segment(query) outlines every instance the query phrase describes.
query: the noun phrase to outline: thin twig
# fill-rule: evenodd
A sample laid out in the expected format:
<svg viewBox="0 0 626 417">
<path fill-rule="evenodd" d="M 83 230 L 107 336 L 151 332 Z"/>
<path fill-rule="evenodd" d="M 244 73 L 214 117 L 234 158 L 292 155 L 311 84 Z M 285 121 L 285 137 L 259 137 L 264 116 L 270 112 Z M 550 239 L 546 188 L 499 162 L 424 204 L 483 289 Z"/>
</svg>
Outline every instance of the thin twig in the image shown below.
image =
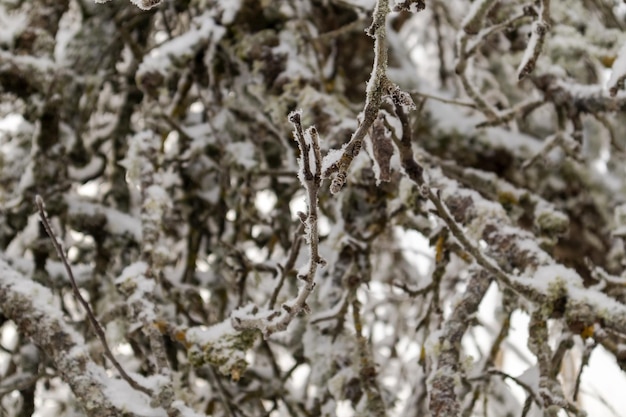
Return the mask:
<svg viewBox="0 0 626 417">
<path fill-rule="evenodd" d="M 362 323 L 360 310 L 361 304 L 355 296 L 351 302 L 354 326 L 356 334 L 357 344 L 357 348 L 359 359 L 359 374 L 361 382 L 361 386 L 366 394 L 366 400 L 368 415 L 373 416 L 386 417 L 386 408 L 377 379 L 377 373 L 368 342 L 362 331 Z"/>
<path fill-rule="evenodd" d="M 327 41 L 336 38 L 340 36 L 351 32 L 358 29 L 364 23 L 365 19 L 357 18 L 357 19 L 338 28 L 324 33 L 322 33 L 317 36 L 312 38 L 311 40 L 316 41 Z"/>
<path fill-rule="evenodd" d="M 300 152 L 298 177 L 306 191 L 308 213 L 298 213 L 305 230 L 305 239 L 309 246 L 309 260 L 306 266 L 306 272 L 298 274 L 298 278 L 304 282 L 297 295 L 292 301 L 282 304 L 282 312 L 272 312 L 268 317 L 259 319 L 253 318 L 232 316 L 233 327 L 240 330 L 254 328 L 262 330 L 265 338 L 269 337 L 273 332 L 285 330 L 294 317 L 303 312 L 310 313 L 310 308 L 306 301 L 316 286 L 315 279 L 318 266 L 324 266 L 326 263 L 319 254 L 318 205 L 318 195 L 321 183 L 322 160 L 318 134 L 316 129 L 311 127 L 304 131 L 302 127 L 300 111 L 295 111 L 289 114 L 289 120 L 294 127 L 294 138 L 298 144 Z"/>
<path fill-rule="evenodd" d="M 606 129 L 608 133 L 610 138 L 610 142 L 618 152 L 622 154 L 626 153 L 626 149 L 618 142 L 616 133 L 610 121 L 604 116 L 598 113 L 592 113 L 592 116 Z"/>
<path fill-rule="evenodd" d="M 416 95 L 421 97 L 438 101 L 443 103 L 450 104 L 476 109 L 479 107 L 475 103 L 471 102 L 462 101 L 454 99 L 450 99 L 425 93 L 415 90 L 408 92 L 412 95 Z"/>
<path fill-rule="evenodd" d="M 128 375 L 114 356 L 106 340 L 106 336 L 102 327 L 95 316 L 88 302 L 83 298 L 78 287 L 72 270 L 66 255 L 51 226 L 45 210 L 45 204 L 43 199 L 39 194 L 35 198 L 36 205 L 38 209 L 40 218 L 45 230 L 49 236 L 56 251 L 66 270 L 74 295 L 84 309 L 91 324 L 97 336 L 102 344 L 106 355 L 117 370 L 122 378 L 130 384 L 133 388 L 142 392 L 152 397 L 152 391 L 142 386 Z"/>
<path fill-rule="evenodd" d="M 533 100 L 526 102 L 521 103 L 507 110 L 498 113 L 497 118 L 483 122 L 476 125 L 477 128 L 490 127 L 499 125 L 507 123 L 514 119 L 518 114 L 527 114 L 531 111 L 536 109 L 547 103 L 542 99 L 540 100 Z"/>
<path fill-rule="evenodd" d="M 522 169 L 526 169 L 538 161 L 541 157 L 546 158 L 549 152 L 556 147 L 560 147 L 566 154 L 576 160 L 580 159 L 579 151 L 580 145 L 567 133 L 563 131 L 560 131 L 555 134 L 545 139 L 544 144 L 538 152 L 522 164 Z"/>
<path fill-rule="evenodd" d="M 509 379 L 514 382 L 528 393 L 530 398 L 532 398 L 532 401 L 536 403 L 540 407 L 543 405 L 538 395 L 529 385 L 522 381 L 518 378 L 496 369 L 491 369 L 487 371 L 488 374 L 501 376 L 506 379 Z"/>
<path fill-rule="evenodd" d="M 500 23 L 498 23 L 481 30 L 476 36 L 476 39 L 471 43 L 466 51 L 467 56 L 472 55 L 477 52 L 478 48 L 482 45 L 489 36 L 495 33 L 506 29 L 510 29 L 523 23 L 522 20 L 530 17 L 526 12 L 522 12 L 522 13 Z"/>
<path fill-rule="evenodd" d="M 304 225 L 302 223 L 294 235 L 292 244 L 287 261 L 286 261 L 285 265 L 280 268 L 281 272 L 279 282 L 274 289 L 271 297 L 269 303 L 269 308 L 273 309 L 281 289 L 284 283 L 285 279 L 289 273 L 294 267 L 296 261 L 299 254 L 302 241 L 302 237 L 300 236 L 304 229 Z"/>
<path fill-rule="evenodd" d="M 216 390 L 224 408 L 224 411 L 227 417 L 236 417 L 233 411 L 229 400 L 226 394 L 226 391 L 218 376 L 216 374 L 214 370 L 212 365 L 208 365 L 207 368 L 208 374 L 211 381 L 216 388 Z"/>
<path fill-rule="evenodd" d="M 434 283 L 432 282 L 421 288 L 414 290 L 409 288 L 406 283 L 401 283 L 395 282 L 391 284 L 395 287 L 400 289 L 406 293 L 411 297 L 414 298 L 418 296 L 423 295 L 427 293 L 433 289 Z"/>
<path fill-rule="evenodd" d="M 574 390 L 572 396 L 573 399 L 576 403 L 578 400 L 578 394 L 579 394 L 582 377 L 583 370 L 588 366 L 591 355 L 595 349 L 598 344 L 595 342 L 590 345 L 586 345 L 583 354 L 581 361 L 580 368 L 576 378 Z"/>
<path fill-rule="evenodd" d="M 532 23 L 531 36 L 519 67 L 518 72 L 518 79 L 521 80 L 533 72 L 540 54 L 542 50 L 546 35 L 550 29 L 550 0 L 541 0 L 541 9 L 539 19 Z"/>
<path fill-rule="evenodd" d="M 402 166 L 409 179 L 415 183 L 419 188 L 420 192 L 435 205 L 437 215 L 445 222 L 453 236 L 459 241 L 466 251 L 470 253 L 477 263 L 495 276 L 498 281 L 510 288 L 514 289 L 518 289 L 509 275 L 504 271 L 492 260 L 480 250 L 480 248 L 469 240 L 444 203 L 441 199 L 439 193 L 432 190 L 425 181 L 423 177 L 423 169 L 414 159 L 411 140 L 411 129 L 408 117 L 402 106 L 398 105 L 394 108 L 402 126 L 402 138 L 396 143 L 400 152 L 400 158 Z"/>
<path fill-rule="evenodd" d="M 378 0 L 373 13 L 373 21 L 367 33 L 374 38 L 374 68 L 367 85 L 366 100 L 363 112 L 363 119 L 348 143 L 344 148 L 340 159 L 325 170 L 322 177 L 326 178 L 335 173 L 337 173 L 331 184 L 330 191 L 334 194 L 338 193 L 346 182 L 347 174 L 353 160 L 360 152 L 364 138 L 377 116 L 382 101 L 384 85 L 391 84 L 386 77 L 386 72 L 388 56 L 387 46 L 385 41 L 386 33 L 386 17 L 390 10 L 388 0 Z"/>
</svg>

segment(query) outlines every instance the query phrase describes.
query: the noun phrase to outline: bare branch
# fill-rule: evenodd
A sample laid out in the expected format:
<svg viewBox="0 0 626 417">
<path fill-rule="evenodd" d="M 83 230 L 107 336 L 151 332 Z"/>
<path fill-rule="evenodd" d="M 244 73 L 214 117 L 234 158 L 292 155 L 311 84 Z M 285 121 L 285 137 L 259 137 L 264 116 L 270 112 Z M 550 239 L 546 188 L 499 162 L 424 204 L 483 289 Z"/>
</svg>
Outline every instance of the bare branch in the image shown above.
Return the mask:
<svg viewBox="0 0 626 417">
<path fill-rule="evenodd" d="M 107 342 L 104 331 L 94 314 L 89 304 L 82 296 L 78 287 L 68 260 L 50 224 L 45 211 L 45 204 L 42 197 L 37 195 L 35 200 L 39 213 L 40 219 L 56 251 L 64 266 L 73 291 L 74 295 L 84 309 L 91 324 L 104 349 L 106 355 L 117 370 L 121 377 L 133 388 L 151 396 L 152 391 L 142 386 L 128 375 L 114 356 Z"/>
</svg>

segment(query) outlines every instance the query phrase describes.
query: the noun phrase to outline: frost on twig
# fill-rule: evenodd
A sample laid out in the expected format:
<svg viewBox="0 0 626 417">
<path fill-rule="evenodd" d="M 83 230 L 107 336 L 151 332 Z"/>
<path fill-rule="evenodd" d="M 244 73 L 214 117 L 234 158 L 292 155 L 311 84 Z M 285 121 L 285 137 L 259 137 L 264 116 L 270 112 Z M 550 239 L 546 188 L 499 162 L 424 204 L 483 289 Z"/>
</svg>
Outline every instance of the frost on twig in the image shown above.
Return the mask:
<svg viewBox="0 0 626 417">
<path fill-rule="evenodd" d="M 374 67 L 367 85 L 366 101 L 363 113 L 363 119 L 347 144 L 342 148 L 341 155 L 334 163 L 330 164 L 325 162 L 324 165 L 329 167 L 323 173 L 323 177 L 327 178 L 336 173 L 331 183 L 330 190 L 332 194 L 338 193 L 344 186 L 351 163 L 360 152 L 364 138 L 370 127 L 374 122 L 378 114 L 384 92 L 382 88 L 387 81 L 386 74 L 388 55 L 387 46 L 385 42 L 386 18 L 390 11 L 389 0 L 378 0 L 373 13 L 373 21 L 367 32 L 374 40 Z"/>
<path fill-rule="evenodd" d="M 551 20 L 540 17 L 541 0 L 520 2 L 488 0 L 388 0 L 388 8 L 402 11 L 384 16 L 382 0 L 366 36 L 377 0 L 255 2 L 251 1 L 168 2 L 145 13 L 127 0 L 115 0 L 104 7 L 82 2 L 33 1 L 0 5 L 0 51 L 0 83 L 6 94 L 0 100 L 0 243 L 5 261 L 20 274 L 7 292 L 4 268 L 0 278 L 2 355 L 0 366 L 1 415 L 26 415 L 38 397 L 55 402 L 64 416 L 85 403 L 85 415 L 114 416 L 192 417 L 204 413 L 231 417 L 282 414 L 333 415 L 346 405 L 357 415 L 522 415 L 572 412 L 568 368 L 552 376 L 563 356 L 569 342 L 604 347 L 622 369 L 626 292 L 623 280 L 625 221 L 611 222 L 611 210 L 625 201 L 621 156 L 608 146 L 624 138 L 619 119 L 626 107 L 626 92 L 619 85 L 620 13 L 606 2 L 552 1 Z M 120 378 L 93 332 L 31 207 L 35 192 L 44 195 L 52 224 L 63 236 L 81 292 L 104 327 L 110 348 L 132 378 L 154 392 L 150 399 Z M 503 373 L 499 359 L 518 347 L 508 342 L 521 310 L 549 323 L 550 350 L 532 350 L 542 363 L 516 379 Z M 551 25 L 534 70 L 518 83 L 519 65 L 535 21 Z M 520 166 L 537 154 L 539 159 L 558 144 L 584 148 L 584 160 Z M 478 308 L 477 273 L 489 278 L 497 302 Z M 46 337 L 63 339 L 54 344 L 100 366 L 68 366 Z M 109 405 L 91 407 L 100 400 L 80 391 L 67 372 L 80 373 Z M 524 409 L 510 397 L 504 378 L 521 385 L 530 399 Z M 428 99 L 424 111 L 411 113 L 412 103 L 392 81 Z M 298 102 L 310 123 L 285 117 Z M 331 266 L 324 271 L 310 253 L 319 236 L 318 252 Z M 325 189 L 312 199 L 309 184 L 328 186 L 332 181 L 336 199 Z M 612 65 L 616 83 L 607 87 L 600 82 Z M 19 336 L 14 348 L 6 343 L 6 335 L 16 327 Z M 33 303 L 11 295 L 21 285 Z M 46 334 L 45 326 L 65 319 L 64 326 Z M 312 226 L 318 198 L 319 235 Z M 533 337 L 541 345 L 546 333 L 537 327 Z M 34 361 L 27 357 L 36 345 L 41 354 Z M 312 370 L 302 386 L 298 374 Z M 372 163 L 359 154 L 364 144 Z M 29 285 L 30 278 L 52 289 Z M 182 410 L 182 399 L 197 410 Z M 426 14 L 410 15 L 426 5 Z"/>
<path fill-rule="evenodd" d="M 366 101 L 361 120 L 358 127 L 347 144 L 343 146 L 339 155 L 335 151 L 328 154 L 324 159 L 323 179 L 335 174 L 330 187 L 331 194 L 336 194 L 342 189 L 347 179 L 348 171 L 353 160 L 360 152 L 364 138 L 377 118 L 380 107 L 385 97 L 390 97 L 393 103 L 409 110 L 415 109 L 415 105 L 410 95 L 404 92 L 395 84 L 388 79 L 386 74 L 388 55 L 387 46 L 385 41 L 386 33 L 385 21 L 387 16 L 390 11 L 389 0 L 378 0 L 373 14 L 373 22 L 366 32 L 375 39 L 374 50 L 374 67 L 367 85 Z M 422 10 L 418 7 L 417 11 Z"/>
<path fill-rule="evenodd" d="M 540 54 L 542 50 L 546 35 L 550 28 L 550 0 L 542 0 L 541 5 L 541 9 L 538 20 L 533 23 L 531 29 L 531 35 L 520 64 L 518 71 L 518 79 L 520 80 L 524 78 L 528 75 L 533 72 Z"/>
<path fill-rule="evenodd" d="M 295 111 L 289 114 L 288 118 L 294 127 L 294 139 L 297 143 L 300 151 L 298 177 L 306 192 L 306 200 L 308 213 L 298 213 L 304 226 L 305 240 L 309 247 L 309 260 L 300 270 L 297 277 L 303 282 L 295 299 L 282 305 L 280 311 L 265 311 L 259 312 L 257 308 L 253 308 L 252 314 L 246 312 L 246 308 L 234 312 L 232 316 L 232 325 L 235 329 L 240 330 L 257 328 L 262 331 L 265 337 L 269 337 L 273 332 L 285 330 L 294 317 L 302 313 L 310 313 L 310 308 L 306 301 L 316 286 L 315 277 L 319 265 L 323 266 L 327 263 L 322 259 L 319 253 L 318 204 L 318 195 L 321 183 L 322 160 L 318 134 L 315 128 L 311 127 L 304 131 L 302 127 L 300 111 Z"/>
<path fill-rule="evenodd" d="M 399 140 L 401 160 L 406 173 L 435 206 L 437 215 L 442 219 L 453 235 L 482 268 L 493 276 L 499 284 L 532 302 L 542 305 L 554 314 L 565 318 L 565 324 L 575 331 L 581 326 L 588 326 L 593 323 L 602 322 L 605 327 L 617 333 L 626 332 L 626 307 L 598 291 L 592 291 L 582 287 L 583 278 L 574 271 L 555 262 L 540 246 L 535 235 L 513 225 L 501 206 L 484 200 L 478 193 L 462 188 L 436 172 L 431 172 L 431 180 L 439 189 L 436 193 L 425 183 L 420 170 L 418 176 L 411 167 L 417 164 L 408 145 L 408 139 Z M 408 120 L 401 108 L 395 107 L 403 126 L 403 135 L 410 135 Z M 547 218 L 552 218 L 561 225 L 563 220 L 561 215 L 544 211 L 542 223 L 553 222 Z M 450 392 L 453 379 L 442 379 L 442 388 Z M 484 251 L 475 242 L 480 239 L 486 243 L 488 250 Z M 558 403 L 567 409 L 571 408 L 569 403 Z M 449 412 L 455 413 L 454 406 Z"/>
</svg>

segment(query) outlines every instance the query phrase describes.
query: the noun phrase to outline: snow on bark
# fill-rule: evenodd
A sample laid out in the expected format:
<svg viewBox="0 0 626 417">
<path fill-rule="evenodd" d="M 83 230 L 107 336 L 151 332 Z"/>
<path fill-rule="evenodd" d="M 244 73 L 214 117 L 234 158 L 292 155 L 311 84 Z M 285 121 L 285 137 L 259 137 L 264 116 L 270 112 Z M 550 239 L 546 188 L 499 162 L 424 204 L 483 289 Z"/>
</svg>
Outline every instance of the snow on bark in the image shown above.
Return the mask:
<svg viewBox="0 0 626 417">
<path fill-rule="evenodd" d="M 231 320 L 227 320 L 209 327 L 194 327 L 186 330 L 184 334 L 184 341 L 188 346 L 190 360 L 197 366 L 208 364 L 214 365 L 222 374 L 230 376 L 233 380 L 237 381 L 247 368 L 246 354 L 257 339 L 258 331 L 250 330 L 242 332 L 235 329 L 232 325 Z M 243 314 L 233 315 L 245 321 Z"/>
<path fill-rule="evenodd" d="M 3 301 L 3 314 L 15 322 L 20 331 L 48 355 L 63 380 L 68 384 L 86 412 L 90 415 L 98 417 L 130 416 L 137 415 L 128 409 L 128 404 L 145 404 L 140 410 L 141 415 L 160 417 L 166 415 L 163 409 L 153 409 L 150 405 L 150 400 L 145 394 L 135 390 L 122 380 L 112 379 L 103 368 L 95 363 L 90 355 L 90 351 L 82 336 L 66 323 L 63 313 L 54 301 L 54 296 L 50 290 L 18 273 L 5 260 L 0 260 L 0 297 Z M 122 387 L 126 395 L 126 401 L 120 402 L 118 397 L 119 393 L 115 387 Z"/>
<path fill-rule="evenodd" d="M 620 333 L 626 332 L 626 307 L 601 292 L 583 288 L 582 284 L 583 280 L 575 271 L 558 264 L 545 252 L 540 247 L 534 235 L 511 225 L 510 221 L 500 207 L 483 199 L 478 193 L 461 188 L 456 183 L 438 175 L 433 180 L 441 190 L 442 199 L 456 220 L 466 226 L 470 236 L 475 240 L 482 239 L 488 244 L 487 255 L 506 272 L 519 271 L 518 276 L 510 275 L 510 281 L 514 290 L 531 301 L 552 304 L 563 297 L 565 304 L 560 314 L 577 318 L 568 324 L 577 326 L 580 320 L 587 322 L 601 321 L 608 328 Z"/>
<path fill-rule="evenodd" d="M 138 415 L 189 417 L 201 415 L 341 415 L 480 415 L 583 414 L 578 403 L 595 412 L 583 394 L 591 353 L 612 356 L 614 372 L 626 368 L 623 341 L 626 328 L 624 262 L 624 130 L 619 121 L 625 110 L 622 9 L 572 0 L 559 2 L 374 0 L 257 2 L 251 1 L 169 2 L 146 12 L 157 1 L 115 1 L 103 6 L 86 1 L 28 1 L 0 5 L 0 234 L 0 333 L 0 396 L 7 415 L 53 414 Z M 153 394 L 146 396 L 116 376 L 72 295 L 62 266 L 32 213 L 36 193 L 47 198 L 51 222 L 76 269 L 79 292 L 91 304 L 122 367 Z M 519 313 L 530 314 L 529 362 L 520 378 L 506 373 Z M 509 384 L 521 387 L 527 400 L 515 398 Z M 481 302 L 488 281 L 496 297 Z"/>
<path fill-rule="evenodd" d="M 215 45 L 225 33 L 225 28 L 216 23 L 211 12 L 206 12 L 192 20 L 192 29 L 179 36 L 165 42 L 152 50 L 144 58 L 137 71 L 137 83 L 149 91 L 152 91 L 161 84 L 174 67 L 182 67 L 193 58 L 196 53 L 203 49 L 208 49 L 206 53 L 208 59 L 213 54 Z M 138 3 L 142 2 L 147 3 L 154 2 L 150 0 L 137 0 Z"/>
<path fill-rule="evenodd" d="M 546 22 L 540 21 L 533 22 L 531 29 L 531 35 L 528 44 L 522 57 L 518 71 L 518 79 L 521 80 L 533 72 L 540 54 L 542 50 L 545 37 L 549 27 Z"/>
<path fill-rule="evenodd" d="M 443 329 L 438 338 L 439 347 L 438 351 L 431 359 L 434 365 L 431 374 L 430 409 L 434 416 L 441 417 L 451 417 L 458 416 L 460 411 L 460 403 L 456 393 L 463 375 L 461 351 L 461 341 L 469 326 L 469 318 L 476 312 L 491 282 L 490 274 L 480 267 L 476 267 L 471 270 L 471 275 L 464 293 L 454 307 L 453 311 L 443 324 Z"/>
</svg>

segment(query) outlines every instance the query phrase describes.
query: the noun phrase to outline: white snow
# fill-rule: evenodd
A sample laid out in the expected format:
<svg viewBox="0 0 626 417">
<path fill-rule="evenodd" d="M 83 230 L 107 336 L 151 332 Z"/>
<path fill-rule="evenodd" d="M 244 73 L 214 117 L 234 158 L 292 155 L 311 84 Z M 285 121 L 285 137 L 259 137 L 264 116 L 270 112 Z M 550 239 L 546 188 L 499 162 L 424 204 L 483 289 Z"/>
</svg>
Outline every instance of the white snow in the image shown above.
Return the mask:
<svg viewBox="0 0 626 417">
<path fill-rule="evenodd" d="M 523 77 L 525 69 L 528 64 L 534 56 L 540 38 L 539 31 L 542 30 L 541 26 L 545 24 L 539 20 L 532 23 L 531 30 L 531 35 L 528 43 L 525 50 L 519 66 L 517 72 L 519 78 Z"/>
<path fill-rule="evenodd" d="M 140 219 L 119 211 L 113 208 L 107 207 L 101 205 L 79 200 L 69 196 L 65 199 L 68 206 L 68 214 L 73 215 L 83 214 L 92 216 L 98 214 L 104 215 L 107 219 L 105 227 L 108 232 L 118 235 L 128 234 L 138 242 L 141 240 L 142 234 L 141 223 Z"/>
<path fill-rule="evenodd" d="M 105 373 L 103 369 L 90 362 L 88 366 L 87 370 L 95 380 L 100 381 L 102 391 L 115 407 L 130 413 L 139 417 L 167 417 L 166 411 L 162 408 L 153 408 L 150 404 L 151 399 L 145 394 L 134 389 L 124 380 L 111 378 Z"/>
<path fill-rule="evenodd" d="M 461 27 L 465 27 L 471 21 L 476 18 L 478 13 L 481 12 L 485 13 L 485 8 L 489 7 L 489 3 L 493 3 L 493 0 L 475 0 L 471 5 L 468 12 L 465 15 L 461 24 Z"/>
<path fill-rule="evenodd" d="M 26 28 L 28 20 L 26 13 L 12 12 L 7 12 L 5 6 L 0 4 L 0 44 L 12 46 L 15 38 L 18 35 Z"/>
<path fill-rule="evenodd" d="M 623 83 L 623 81 L 626 76 L 626 41 L 618 52 L 617 57 L 613 63 L 611 74 L 607 83 L 607 88 L 611 91 L 617 88 L 620 81 Z"/>
<path fill-rule="evenodd" d="M 227 152 L 231 155 L 235 163 L 242 166 L 248 170 L 252 169 L 258 165 L 256 161 L 255 156 L 257 152 L 253 144 L 249 142 L 231 142 L 226 144 L 226 148 Z"/>
<path fill-rule="evenodd" d="M 468 137 L 475 136 L 480 140 L 495 146 L 500 146 L 517 154 L 523 157 L 529 157 L 540 151 L 542 143 L 532 136 L 522 133 L 508 130 L 501 127 L 491 127 L 478 130 L 475 126 L 482 122 L 483 118 L 475 114 L 453 105 L 434 100 L 427 100 L 426 106 L 435 123 L 436 123 L 442 131 L 462 133 L 463 140 Z"/>
<path fill-rule="evenodd" d="M 141 183 L 141 174 L 148 168 L 150 163 L 145 156 L 149 152 L 156 147 L 156 136 L 154 132 L 150 130 L 145 130 L 137 133 L 130 137 L 128 141 L 129 145 L 127 153 L 125 158 L 119 162 L 126 170 L 126 179 L 129 184 L 139 187 Z"/>
<path fill-rule="evenodd" d="M 70 178 L 81 183 L 84 178 L 94 178 L 95 174 L 101 171 L 105 163 L 104 159 L 101 159 L 96 157 L 92 157 L 88 164 L 84 166 L 79 168 L 72 166 L 68 166 L 68 171 Z"/>
<path fill-rule="evenodd" d="M 2 259 L 0 259 L 0 280 L 11 287 L 12 292 L 18 293 L 31 300 L 32 304 L 38 307 L 39 310 L 44 312 L 52 319 L 57 319 L 64 322 L 61 311 L 58 307 L 58 301 L 49 289 L 27 278 L 16 271 L 12 268 Z M 82 336 L 75 332 L 72 332 L 77 341 L 82 341 Z"/>
<path fill-rule="evenodd" d="M 129 279 L 133 279 L 146 273 L 148 266 L 145 262 L 136 262 L 132 264 L 124 268 L 124 269 L 120 276 L 116 279 L 116 283 L 121 283 Z"/>
<path fill-rule="evenodd" d="M 0 119 L 0 133 L 5 133 L 3 132 L 15 134 L 19 132 L 21 124 L 25 124 L 29 125 L 22 115 L 17 113 L 10 113 Z"/>
<path fill-rule="evenodd" d="M 518 380 L 526 385 L 536 393 L 539 389 L 539 384 L 540 374 L 539 369 L 537 365 L 533 365 L 524 371 L 521 375 L 517 377 Z"/>
<path fill-rule="evenodd" d="M 171 200 L 169 195 L 161 185 L 153 184 L 146 188 L 145 192 L 146 196 L 146 200 L 150 201 L 151 205 L 147 209 L 152 209 L 160 215 L 162 214 L 162 207 L 167 206 L 171 204 Z"/>
<path fill-rule="evenodd" d="M 234 20 L 237 13 L 241 7 L 241 0 L 218 0 L 218 7 L 222 9 L 223 14 L 222 15 L 221 22 L 226 25 L 231 24 Z"/>
<path fill-rule="evenodd" d="M 163 75 L 167 75 L 170 66 L 174 65 L 178 62 L 191 58 L 197 49 L 200 48 L 210 40 L 217 43 L 225 33 L 225 28 L 216 24 L 208 11 L 194 20 L 195 27 L 181 35 L 168 41 L 152 50 L 140 65 L 137 74 L 138 78 L 147 73 L 155 71 L 159 72 Z"/>
<path fill-rule="evenodd" d="M 322 173 L 328 169 L 334 164 L 338 162 L 343 154 L 347 144 L 344 144 L 341 149 L 330 149 L 322 159 Z"/>
<path fill-rule="evenodd" d="M 571 299 L 590 305 L 597 313 L 599 317 L 606 320 L 626 322 L 626 306 L 613 298 L 599 291 L 596 291 L 579 286 L 568 286 L 568 294 Z"/>
<path fill-rule="evenodd" d="M 272 190 L 266 189 L 267 190 L 262 190 L 256 193 L 255 199 L 254 203 L 257 210 L 259 210 L 262 214 L 269 215 L 275 206 L 277 202 L 277 196 Z"/>
<path fill-rule="evenodd" d="M 19 69 L 36 71 L 45 76 L 44 80 L 58 69 L 55 63 L 51 59 L 44 57 L 35 57 L 28 55 L 14 55 L 8 52 L 0 50 L 0 62 L 7 63 L 11 63 L 21 68 Z"/>
<path fill-rule="evenodd" d="M 216 343 L 226 335 L 239 333 L 233 327 L 229 319 L 209 327 L 204 326 L 191 328 L 186 331 L 186 340 L 191 343 L 196 343 L 202 346 L 213 343 Z"/>
<path fill-rule="evenodd" d="M 130 0 L 134 5 L 143 10 L 149 10 L 154 7 L 155 7 L 161 3 L 161 0 Z"/>
</svg>

